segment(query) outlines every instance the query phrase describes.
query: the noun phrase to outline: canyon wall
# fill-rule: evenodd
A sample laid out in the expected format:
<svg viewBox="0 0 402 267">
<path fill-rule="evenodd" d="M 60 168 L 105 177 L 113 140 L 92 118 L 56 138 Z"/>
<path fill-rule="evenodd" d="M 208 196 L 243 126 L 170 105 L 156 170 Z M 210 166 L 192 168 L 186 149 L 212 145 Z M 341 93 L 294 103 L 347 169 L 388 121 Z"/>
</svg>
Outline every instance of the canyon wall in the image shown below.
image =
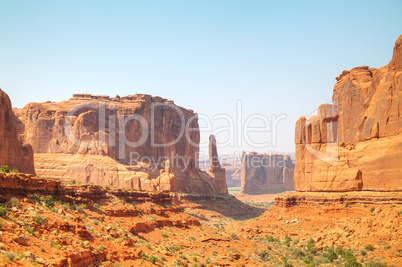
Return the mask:
<svg viewBox="0 0 402 267">
<path fill-rule="evenodd" d="M 277 154 L 270 155 L 264 154 L 258 154 L 254 152 L 247 154 L 244 151 L 242 155 L 241 178 L 241 193 L 250 194 L 258 194 L 273 193 L 294 190 L 293 180 L 294 166 L 290 156 L 286 156 Z"/>
<path fill-rule="evenodd" d="M 88 94 L 75 94 L 70 100 L 59 102 L 30 103 L 21 109 L 13 109 L 18 121 L 18 131 L 23 142 L 31 145 L 35 154 L 35 168 L 38 175 L 67 181 L 76 180 L 82 182 L 146 190 L 186 191 L 216 193 L 225 193 L 227 188 L 221 188 L 221 183 L 209 175 L 198 170 L 198 155 L 200 138 L 197 115 L 193 111 L 177 106 L 170 100 L 143 94 L 121 97 L 96 96 Z"/>
<path fill-rule="evenodd" d="M 35 174 L 34 166 L 33 161 L 33 153 L 32 149 L 30 145 L 22 145 L 20 141 L 18 140 L 17 127 L 16 128 L 17 123 L 15 117 L 13 113 L 10 99 L 7 94 L 0 89 L 0 166 L 6 165 L 9 166 L 10 170 L 17 170 L 24 173 Z"/>
<path fill-rule="evenodd" d="M 324 104 L 319 107 L 317 115 L 313 115 L 308 119 L 302 117 L 296 122 L 295 136 L 296 150 L 295 187 L 297 191 L 341 191 L 364 190 L 383 191 L 402 190 L 402 60 L 402 34 L 395 43 L 392 59 L 388 65 L 375 69 L 364 66 L 354 68 L 339 75 L 333 90 L 333 104 Z"/>
</svg>

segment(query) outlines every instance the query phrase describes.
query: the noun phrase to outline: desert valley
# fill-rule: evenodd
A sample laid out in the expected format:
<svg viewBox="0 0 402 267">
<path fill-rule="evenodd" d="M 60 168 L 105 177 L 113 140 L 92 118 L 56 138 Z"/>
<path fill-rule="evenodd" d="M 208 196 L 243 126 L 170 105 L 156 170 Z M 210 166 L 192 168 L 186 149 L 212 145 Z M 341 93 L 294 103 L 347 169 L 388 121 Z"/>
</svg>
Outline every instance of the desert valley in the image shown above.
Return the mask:
<svg viewBox="0 0 402 267">
<path fill-rule="evenodd" d="M 402 35 L 396 41 L 391 62 L 382 68 L 357 67 L 336 77 L 332 104 L 320 105 L 317 114 L 308 118 L 302 117 L 296 122 L 295 135 L 296 152 L 294 161 L 291 156 L 243 153 L 240 166 L 228 166 L 228 170 L 220 163 L 215 137 L 211 134 L 209 142 L 209 168 L 204 171 L 199 168 L 197 160 L 198 144 L 200 139 L 196 112 L 175 105 L 173 101 L 147 95 L 118 96 L 114 97 L 78 94 L 63 102 L 30 103 L 21 109 L 12 109 L 8 95 L 1 90 L 0 123 L 0 202 L 0 266 L 301 266 L 402 266 Z M 242 187 L 235 195 L 228 194 L 227 184 Z M 139 157 L 163 157 L 163 162 L 144 161 Z M 151 137 L 157 144 L 177 140 L 168 146 L 156 147 L 151 144 Z M 144 123 L 155 124 L 154 130 L 144 132 Z M 178 138 L 183 127 L 189 138 Z M 137 156 L 134 163 L 128 161 L 132 152 Z M 140 146 L 132 146 L 147 134 Z M 270 161 L 278 164 L 262 164 Z"/>
</svg>

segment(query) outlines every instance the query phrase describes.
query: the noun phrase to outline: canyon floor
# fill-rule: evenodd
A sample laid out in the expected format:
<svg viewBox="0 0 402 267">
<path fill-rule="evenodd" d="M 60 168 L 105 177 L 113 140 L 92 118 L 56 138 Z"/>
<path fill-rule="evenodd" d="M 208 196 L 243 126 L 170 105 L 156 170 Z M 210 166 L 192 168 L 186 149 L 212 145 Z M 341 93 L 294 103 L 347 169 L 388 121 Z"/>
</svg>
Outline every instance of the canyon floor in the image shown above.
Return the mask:
<svg viewBox="0 0 402 267">
<path fill-rule="evenodd" d="M 57 200 L 57 194 L 49 195 L 23 191 L 15 196 L 2 197 L 4 204 L 0 209 L 0 266 L 402 266 L 402 193 L 349 192 L 345 193 L 297 193 L 287 192 L 282 194 L 253 196 L 243 195 L 235 197 L 231 195 L 169 194 L 170 200 L 151 197 L 124 197 L 128 194 L 112 188 L 100 188 L 104 195 L 91 201 L 82 197 L 83 186 L 67 185 L 70 195 L 66 201 Z"/>
</svg>

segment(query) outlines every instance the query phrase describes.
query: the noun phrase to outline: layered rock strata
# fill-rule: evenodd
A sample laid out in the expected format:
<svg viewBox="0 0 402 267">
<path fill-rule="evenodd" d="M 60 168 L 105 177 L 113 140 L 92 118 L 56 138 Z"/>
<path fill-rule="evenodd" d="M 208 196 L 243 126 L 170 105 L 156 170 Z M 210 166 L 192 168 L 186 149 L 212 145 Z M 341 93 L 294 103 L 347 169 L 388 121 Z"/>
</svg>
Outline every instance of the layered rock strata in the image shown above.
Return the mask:
<svg viewBox="0 0 402 267">
<path fill-rule="evenodd" d="M 294 165 L 289 155 L 286 156 L 277 154 L 270 155 L 251 152 L 247 155 L 244 151 L 242 155 L 241 180 L 241 193 L 250 194 L 259 194 L 279 192 L 294 190 L 293 181 Z"/>
<path fill-rule="evenodd" d="M 22 172 L 28 173 L 35 174 L 33 159 L 33 153 L 32 149 L 30 145 L 24 145 L 19 141 L 17 131 L 17 122 L 15 117 L 13 113 L 10 99 L 6 93 L 0 89 L 0 166 L 6 165 L 12 170 L 16 170 Z"/>
<path fill-rule="evenodd" d="M 392 59 L 389 64 L 378 69 L 370 68 L 366 66 L 356 67 L 349 71 L 344 71 L 336 79 L 336 83 L 333 90 L 333 104 L 324 104 L 319 107 L 317 115 L 313 115 L 308 119 L 301 117 L 296 124 L 295 134 L 296 152 L 295 187 L 297 191 L 345 191 L 362 190 L 387 191 L 402 190 L 402 46 L 402 34 L 395 43 Z"/>
<path fill-rule="evenodd" d="M 197 116 L 194 112 L 175 105 L 173 101 L 142 94 L 123 97 L 96 96 L 88 94 L 76 94 L 69 100 L 61 102 L 30 103 L 23 108 L 13 110 L 19 120 L 19 132 L 21 140 L 26 144 L 31 144 L 36 157 L 35 166 L 38 175 L 60 179 L 64 181 L 75 180 L 82 182 L 153 191 L 158 190 L 222 193 L 227 191 L 215 178 L 198 170 L 198 156 L 200 136 Z"/>
</svg>

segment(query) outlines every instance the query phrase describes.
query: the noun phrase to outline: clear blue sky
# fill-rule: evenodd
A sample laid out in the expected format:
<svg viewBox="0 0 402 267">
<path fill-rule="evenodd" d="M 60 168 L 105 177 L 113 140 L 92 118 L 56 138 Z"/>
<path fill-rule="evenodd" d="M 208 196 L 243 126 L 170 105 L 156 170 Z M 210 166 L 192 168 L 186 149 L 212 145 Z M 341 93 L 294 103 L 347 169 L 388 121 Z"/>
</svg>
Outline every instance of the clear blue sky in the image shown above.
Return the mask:
<svg viewBox="0 0 402 267">
<path fill-rule="evenodd" d="M 278 123 L 278 138 L 276 147 L 271 145 L 257 149 L 243 144 L 232 147 L 221 147 L 219 153 L 227 154 L 243 150 L 294 152 L 294 124 L 298 117 L 309 114 L 317 108 L 319 104 L 331 101 L 334 78 L 344 70 L 363 65 L 378 68 L 388 63 L 391 58 L 394 42 L 402 32 L 402 1 L 287 1 L 247 1 L 223 0 L 215 1 L 36 1 L 0 0 L 0 87 L 11 97 L 14 107 L 22 107 L 29 102 L 58 101 L 70 98 L 73 93 L 86 93 L 123 96 L 138 93 L 143 93 L 160 96 L 173 100 L 179 105 L 210 117 L 216 114 L 224 113 L 235 116 L 237 99 L 242 101 L 244 118 L 256 113 L 263 114 L 270 118 L 272 114 L 286 114 L 287 118 Z M 209 132 L 202 132 L 202 142 L 207 141 Z M 260 134 L 258 140 L 270 139 L 269 135 Z M 218 143 L 223 142 L 225 133 L 217 136 Z M 213 125 L 216 129 L 221 123 L 217 121 Z"/>
</svg>

